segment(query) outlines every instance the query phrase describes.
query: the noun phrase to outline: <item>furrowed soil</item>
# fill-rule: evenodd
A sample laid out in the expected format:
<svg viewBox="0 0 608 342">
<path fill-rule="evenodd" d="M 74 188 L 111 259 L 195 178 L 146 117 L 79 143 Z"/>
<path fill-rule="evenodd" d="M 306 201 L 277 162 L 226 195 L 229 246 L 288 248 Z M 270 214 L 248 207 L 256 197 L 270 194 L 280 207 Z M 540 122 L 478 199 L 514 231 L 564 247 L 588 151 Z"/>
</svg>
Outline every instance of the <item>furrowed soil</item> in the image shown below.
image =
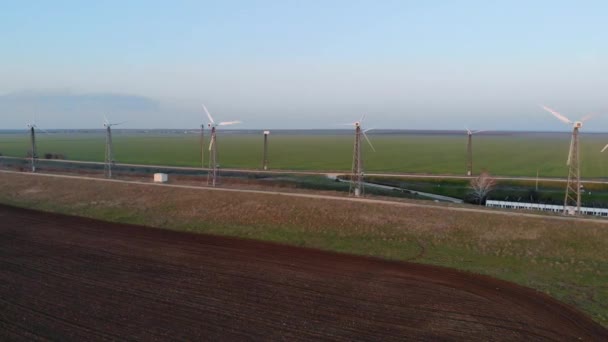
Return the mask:
<svg viewBox="0 0 608 342">
<path fill-rule="evenodd" d="M 114 340 L 119 339 L 152 340 L 381 340 L 608 340 L 608 331 L 574 309 L 534 290 L 484 276 L 432 266 L 362 257 L 241 239 L 163 230 L 0 206 L 0 335 L 3 340 Z"/>
<path fill-rule="evenodd" d="M 579 310 L 608 328 L 608 220 L 576 220 L 547 216 L 524 217 L 515 212 L 498 215 L 486 211 L 464 212 L 452 205 L 414 207 L 409 204 L 428 204 L 428 201 L 377 203 L 352 202 L 345 198 L 299 198 L 273 193 L 252 193 L 217 191 L 201 188 L 181 188 L 143 184 L 107 182 L 102 180 L 57 178 L 50 175 L 0 172 L 0 203 L 23 207 L 120 223 L 134 224 L 182 231 L 269 241 L 290 245 L 441 266 L 486 275 L 535 289 Z"/>
</svg>

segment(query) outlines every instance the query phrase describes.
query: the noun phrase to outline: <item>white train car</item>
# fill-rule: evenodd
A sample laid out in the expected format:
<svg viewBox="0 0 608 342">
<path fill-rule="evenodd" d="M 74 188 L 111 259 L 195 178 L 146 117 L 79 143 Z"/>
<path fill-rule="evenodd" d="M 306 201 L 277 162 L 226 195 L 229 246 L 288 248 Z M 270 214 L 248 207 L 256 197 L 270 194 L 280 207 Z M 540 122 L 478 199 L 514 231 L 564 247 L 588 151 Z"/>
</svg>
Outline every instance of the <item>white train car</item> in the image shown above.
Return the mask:
<svg viewBox="0 0 608 342">
<path fill-rule="evenodd" d="M 490 200 L 486 200 L 486 207 L 498 208 L 511 209 L 521 209 L 542 211 L 560 213 L 564 211 L 564 205 L 544 204 L 536 203 L 516 202 L 504 201 Z M 585 215 L 608 217 L 608 208 L 601 208 L 581 207 L 581 213 Z"/>
</svg>

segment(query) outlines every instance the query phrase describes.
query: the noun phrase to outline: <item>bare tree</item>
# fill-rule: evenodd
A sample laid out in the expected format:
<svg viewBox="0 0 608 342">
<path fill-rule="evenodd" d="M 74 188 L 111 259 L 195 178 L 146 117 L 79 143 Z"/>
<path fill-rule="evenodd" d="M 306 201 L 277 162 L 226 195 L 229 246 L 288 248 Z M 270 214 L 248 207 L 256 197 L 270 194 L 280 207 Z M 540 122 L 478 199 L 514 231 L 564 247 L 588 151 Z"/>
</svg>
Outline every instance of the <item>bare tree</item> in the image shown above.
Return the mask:
<svg viewBox="0 0 608 342">
<path fill-rule="evenodd" d="M 488 195 L 494 188 L 496 184 L 496 180 L 490 176 L 487 172 L 482 172 L 477 178 L 472 179 L 469 186 L 471 190 L 471 196 L 478 204 L 482 204 L 485 200 Z"/>
</svg>

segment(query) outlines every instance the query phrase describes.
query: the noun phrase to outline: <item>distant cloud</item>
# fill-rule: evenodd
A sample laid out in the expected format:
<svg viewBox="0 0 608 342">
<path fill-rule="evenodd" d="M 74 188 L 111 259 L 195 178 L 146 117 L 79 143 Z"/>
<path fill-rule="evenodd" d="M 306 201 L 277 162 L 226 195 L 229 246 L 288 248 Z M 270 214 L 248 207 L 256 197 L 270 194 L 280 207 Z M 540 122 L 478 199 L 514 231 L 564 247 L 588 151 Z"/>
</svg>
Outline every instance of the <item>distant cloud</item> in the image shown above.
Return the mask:
<svg viewBox="0 0 608 342">
<path fill-rule="evenodd" d="M 0 112 L 5 113 L 18 127 L 34 119 L 44 121 L 45 127 L 55 127 L 55 122 L 61 122 L 56 126 L 93 127 L 102 122 L 104 116 L 117 120 L 129 120 L 146 115 L 158 115 L 164 110 L 158 101 L 146 97 L 126 94 L 100 93 L 75 93 L 63 90 L 42 90 L 29 90 L 16 92 L 0 96 Z"/>
</svg>

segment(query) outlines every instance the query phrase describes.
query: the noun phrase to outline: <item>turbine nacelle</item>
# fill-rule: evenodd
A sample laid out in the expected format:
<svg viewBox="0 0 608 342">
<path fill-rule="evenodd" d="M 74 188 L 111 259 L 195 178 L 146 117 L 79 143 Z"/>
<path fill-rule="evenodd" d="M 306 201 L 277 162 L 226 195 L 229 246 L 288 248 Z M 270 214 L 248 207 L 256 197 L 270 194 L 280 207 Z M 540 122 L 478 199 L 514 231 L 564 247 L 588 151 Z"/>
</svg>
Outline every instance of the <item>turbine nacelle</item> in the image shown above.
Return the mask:
<svg viewBox="0 0 608 342">
<path fill-rule="evenodd" d="M 351 126 L 351 125 L 355 127 L 355 128 L 359 128 L 361 127 L 366 115 L 365 113 L 360 119 L 360 120 L 350 123 L 344 124 L 338 124 L 340 125 Z"/>
<path fill-rule="evenodd" d="M 583 124 L 583 122 L 581 121 L 577 121 L 573 123 L 573 127 L 576 128 L 582 128 Z"/>
</svg>

